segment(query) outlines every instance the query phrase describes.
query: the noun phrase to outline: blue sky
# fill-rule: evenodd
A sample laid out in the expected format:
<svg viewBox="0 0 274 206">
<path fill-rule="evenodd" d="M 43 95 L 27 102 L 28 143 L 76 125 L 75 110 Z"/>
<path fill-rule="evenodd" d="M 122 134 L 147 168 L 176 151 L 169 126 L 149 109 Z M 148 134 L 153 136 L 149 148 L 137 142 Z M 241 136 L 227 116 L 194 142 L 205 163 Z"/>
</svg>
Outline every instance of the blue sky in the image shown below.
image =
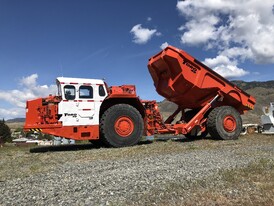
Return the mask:
<svg viewBox="0 0 274 206">
<path fill-rule="evenodd" d="M 0 69 L 2 75 L 0 89 L 0 118 L 24 117 L 24 104 L 27 99 L 43 96 L 54 91 L 55 80 L 58 76 L 92 78 L 104 78 L 109 85 L 136 84 L 139 96 L 143 99 L 151 99 L 162 100 L 163 98 L 157 94 L 147 68 L 148 58 L 160 51 L 162 46 L 169 44 L 184 49 L 193 56 L 202 61 L 229 79 L 240 79 L 248 81 L 259 81 L 272 80 L 274 73 L 273 67 L 274 59 L 274 14 L 273 10 L 274 0 L 268 0 L 263 3 L 253 0 L 248 0 L 239 6 L 238 1 L 214 0 L 189 1 L 161 0 L 138 1 L 120 0 L 113 1 L 86 0 L 0 0 Z M 249 8 L 248 11 L 241 8 Z"/>
</svg>

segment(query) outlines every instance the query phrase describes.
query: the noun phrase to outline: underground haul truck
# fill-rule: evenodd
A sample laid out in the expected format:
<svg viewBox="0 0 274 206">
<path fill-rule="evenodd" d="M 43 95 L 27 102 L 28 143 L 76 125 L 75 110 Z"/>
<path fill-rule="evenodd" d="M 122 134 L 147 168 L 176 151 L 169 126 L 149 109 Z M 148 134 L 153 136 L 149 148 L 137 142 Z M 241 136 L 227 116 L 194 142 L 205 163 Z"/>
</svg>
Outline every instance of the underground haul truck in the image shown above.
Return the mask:
<svg viewBox="0 0 274 206">
<path fill-rule="evenodd" d="M 43 133 L 75 140 L 88 140 L 93 143 L 113 147 L 131 146 L 137 144 L 143 136 L 151 136 L 159 134 L 184 135 L 188 138 L 204 137 L 209 133 L 211 137 L 226 140 L 237 139 L 241 132 L 242 128 L 241 114 L 253 109 L 255 104 L 255 99 L 184 51 L 174 47 L 169 46 L 148 60 L 148 68 L 157 92 L 166 99 L 178 105 L 178 109 L 164 121 L 158 109 L 156 101 L 146 101 L 139 98 L 136 93 L 135 85 L 109 86 L 103 80 L 95 79 L 69 78 L 57 77 L 58 96 L 50 96 L 27 101 L 26 106 L 26 122 L 24 127 L 25 131 L 39 131 Z M 180 119 L 174 122 L 175 117 L 180 113 Z"/>
</svg>

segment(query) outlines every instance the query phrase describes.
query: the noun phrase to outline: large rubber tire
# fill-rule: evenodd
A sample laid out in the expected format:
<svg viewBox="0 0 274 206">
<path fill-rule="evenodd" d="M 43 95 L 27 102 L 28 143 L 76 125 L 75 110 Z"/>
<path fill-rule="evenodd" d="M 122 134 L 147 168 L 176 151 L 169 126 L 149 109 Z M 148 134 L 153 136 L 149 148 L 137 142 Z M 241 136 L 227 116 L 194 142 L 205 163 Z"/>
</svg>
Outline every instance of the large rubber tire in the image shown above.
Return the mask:
<svg viewBox="0 0 274 206">
<path fill-rule="evenodd" d="M 192 140 L 202 139 L 206 137 L 208 133 L 208 131 L 207 130 L 203 132 L 200 131 L 200 127 L 199 126 L 195 126 L 188 134 L 185 134 L 185 137 Z M 190 110 L 186 112 L 185 113 L 185 121 L 188 122 L 197 114 L 199 110 L 192 109 L 194 110 Z"/>
<path fill-rule="evenodd" d="M 144 122 L 141 115 L 137 109 L 129 105 L 125 104 L 118 104 L 113 106 L 106 110 L 102 116 L 100 123 L 100 137 L 104 143 L 108 146 L 113 147 L 120 147 L 133 146 L 139 142 L 143 134 L 144 126 Z"/>
<path fill-rule="evenodd" d="M 214 108 L 209 114 L 207 122 L 207 129 L 211 137 L 218 139 L 225 140 L 231 140 L 238 139 L 239 136 L 242 130 L 242 120 L 240 115 L 238 111 L 232 107 L 230 106 L 222 106 L 220 107 Z"/>
</svg>

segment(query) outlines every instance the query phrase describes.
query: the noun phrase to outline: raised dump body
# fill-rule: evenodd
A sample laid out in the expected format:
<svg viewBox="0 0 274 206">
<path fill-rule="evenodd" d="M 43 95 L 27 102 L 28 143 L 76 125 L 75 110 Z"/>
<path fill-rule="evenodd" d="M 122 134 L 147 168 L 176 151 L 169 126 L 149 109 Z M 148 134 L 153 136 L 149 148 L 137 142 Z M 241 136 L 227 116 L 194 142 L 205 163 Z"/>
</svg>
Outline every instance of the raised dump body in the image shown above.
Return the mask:
<svg viewBox="0 0 274 206">
<path fill-rule="evenodd" d="M 162 96 L 175 103 L 182 108 L 198 109 L 203 107 L 219 93 L 223 98 L 218 106 L 227 105 L 234 107 L 238 112 L 242 114 L 246 111 L 254 108 L 255 100 L 252 96 L 243 91 L 233 84 L 184 51 L 171 46 L 169 46 L 150 59 L 148 65 L 149 71 L 153 79 L 157 92 Z"/>
<path fill-rule="evenodd" d="M 253 109 L 255 104 L 255 98 L 251 96 L 200 62 L 184 51 L 174 47 L 168 46 L 159 53 L 149 59 L 148 68 L 154 82 L 157 92 L 168 100 L 177 104 L 178 108 L 165 122 L 165 129 L 159 128 L 157 133 L 166 133 L 183 134 L 189 137 L 206 136 L 208 132 L 212 137 L 222 139 L 237 139 L 242 129 L 242 120 L 240 114 L 243 114 L 245 111 Z M 183 112 L 179 122 L 173 123 L 174 118 L 179 112 Z"/>
</svg>

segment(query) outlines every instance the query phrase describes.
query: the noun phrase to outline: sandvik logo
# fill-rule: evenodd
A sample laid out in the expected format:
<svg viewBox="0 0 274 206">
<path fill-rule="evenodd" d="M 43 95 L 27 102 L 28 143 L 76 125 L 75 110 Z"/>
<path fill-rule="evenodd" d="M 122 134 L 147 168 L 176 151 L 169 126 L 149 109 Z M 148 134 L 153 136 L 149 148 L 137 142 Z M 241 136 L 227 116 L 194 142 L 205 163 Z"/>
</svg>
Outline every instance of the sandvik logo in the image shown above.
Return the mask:
<svg viewBox="0 0 274 206">
<path fill-rule="evenodd" d="M 183 59 L 183 64 L 190 68 L 191 71 L 196 74 L 198 69 L 196 66 L 195 66 L 190 62 L 186 59 Z"/>
</svg>

